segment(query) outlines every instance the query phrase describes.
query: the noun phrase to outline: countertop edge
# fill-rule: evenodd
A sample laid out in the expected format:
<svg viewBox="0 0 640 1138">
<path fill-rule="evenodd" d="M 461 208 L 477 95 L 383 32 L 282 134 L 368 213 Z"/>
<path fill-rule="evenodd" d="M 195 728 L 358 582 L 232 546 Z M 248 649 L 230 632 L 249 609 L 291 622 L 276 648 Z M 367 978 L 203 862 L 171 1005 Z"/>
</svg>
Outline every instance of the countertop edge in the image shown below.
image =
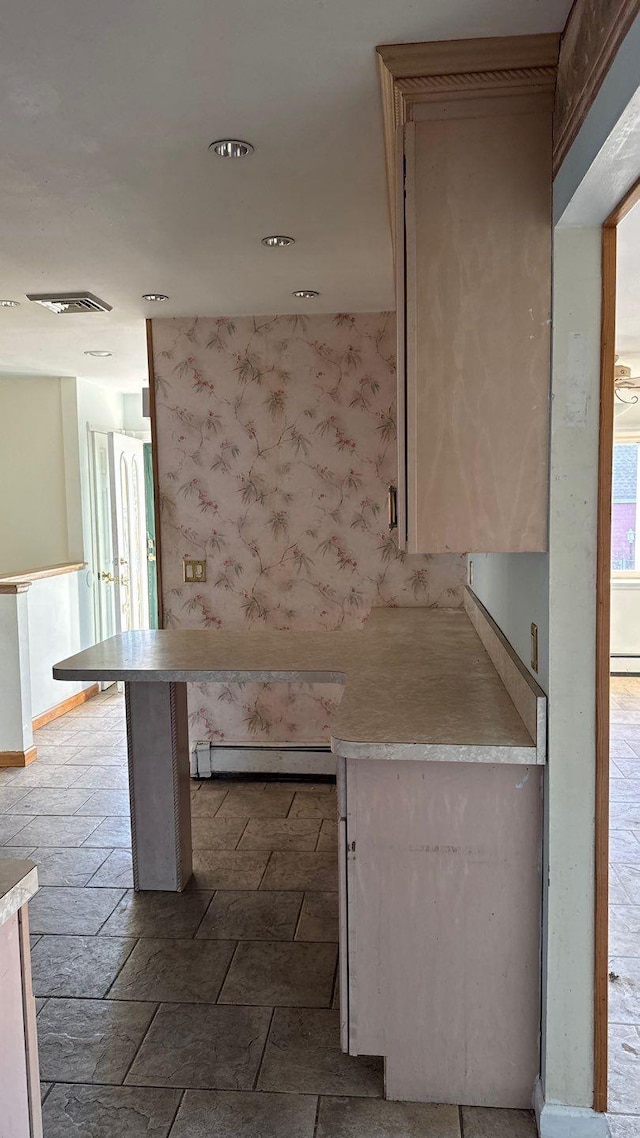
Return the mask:
<svg viewBox="0 0 640 1138">
<path fill-rule="evenodd" d="M 429 762 L 482 763 L 497 765 L 537 766 L 545 765 L 545 760 L 538 757 L 535 745 L 528 747 L 503 745 L 457 744 L 437 744 L 414 742 L 370 742 L 339 739 L 331 736 L 331 752 L 341 758 L 359 760 L 365 759 L 391 761 L 407 760 Z"/>
<path fill-rule="evenodd" d="M 25 904 L 34 896 L 38 889 L 38 882 L 37 865 L 28 859 L 3 859 L 0 868 L 0 925 L 5 923 Z"/>
</svg>

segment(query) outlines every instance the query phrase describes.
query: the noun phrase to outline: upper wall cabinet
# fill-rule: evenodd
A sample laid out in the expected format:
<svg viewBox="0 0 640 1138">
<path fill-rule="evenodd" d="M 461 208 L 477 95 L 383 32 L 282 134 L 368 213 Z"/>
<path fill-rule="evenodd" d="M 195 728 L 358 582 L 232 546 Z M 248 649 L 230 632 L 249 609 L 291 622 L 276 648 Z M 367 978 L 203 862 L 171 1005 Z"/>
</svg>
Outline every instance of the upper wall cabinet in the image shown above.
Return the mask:
<svg viewBox="0 0 640 1138">
<path fill-rule="evenodd" d="M 399 542 L 410 553 L 469 552 L 535 552 L 547 549 L 551 259 L 551 172 L 553 91 L 558 44 L 556 35 L 379 47 L 390 190 L 393 203 L 398 312 Z"/>
</svg>

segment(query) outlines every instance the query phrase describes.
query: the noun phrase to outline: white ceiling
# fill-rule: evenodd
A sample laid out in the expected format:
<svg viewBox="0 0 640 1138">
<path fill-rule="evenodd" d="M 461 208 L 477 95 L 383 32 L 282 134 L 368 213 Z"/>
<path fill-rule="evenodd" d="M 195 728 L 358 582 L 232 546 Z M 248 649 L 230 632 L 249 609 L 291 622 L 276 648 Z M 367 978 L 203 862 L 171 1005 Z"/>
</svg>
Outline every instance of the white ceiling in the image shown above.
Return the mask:
<svg viewBox="0 0 640 1138">
<path fill-rule="evenodd" d="M 0 310 L 0 371 L 79 375 L 129 390 L 139 387 L 146 370 L 143 319 L 148 314 L 194 315 L 386 309 L 394 303 L 380 108 L 374 48 L 379 43 L 546 32 L 562 29 L 571 0 L 281 0 L 112 0 L 101 4 L 78 0 L 24 0 L 4 5 L 0 23 L 0 296 L 22 301 L 19 310 Z M 56 316 L 25 301 L 25 292 L 90 290 L 114 306 L 110 315 Z M 224 162 L 207 153 L 208 142 L 223 135 L 250 139 L 257 151 L 249 160 Z M 259 239 L 272 232 L 291 234 L 298 243 L 289 250 L 265 250 Z M 169 293 L 170 303 L 148 306 L 139 297 L 150 290 Z M 295 302 L 292 290 L 307 287 L 321 291 L 316 302 Z M 111 349 L 112 360 L 89 360 L 85 349 Z"/>
</svg>

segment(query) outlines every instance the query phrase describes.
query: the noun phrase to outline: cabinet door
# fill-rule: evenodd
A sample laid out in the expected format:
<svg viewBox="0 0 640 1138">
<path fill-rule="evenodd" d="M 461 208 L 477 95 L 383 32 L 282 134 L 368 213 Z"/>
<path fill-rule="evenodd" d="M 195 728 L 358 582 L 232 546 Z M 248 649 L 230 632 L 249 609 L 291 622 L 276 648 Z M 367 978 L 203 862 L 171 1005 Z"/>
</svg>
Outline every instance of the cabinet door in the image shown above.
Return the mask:
<svg viewBox="0 0 640 1138">
<path fill-rule="evenodd" d="M 413 109 L 420 119 L 405 126 L 406 199 L 405 204 L 406 279 L 406 431 L 408 552 L 544 552 L 547 546 L 548 438 L 550 359 L 551 215 L 551 108 L 547 95 L 513 95 L 425 104 Z"/>
</svg>

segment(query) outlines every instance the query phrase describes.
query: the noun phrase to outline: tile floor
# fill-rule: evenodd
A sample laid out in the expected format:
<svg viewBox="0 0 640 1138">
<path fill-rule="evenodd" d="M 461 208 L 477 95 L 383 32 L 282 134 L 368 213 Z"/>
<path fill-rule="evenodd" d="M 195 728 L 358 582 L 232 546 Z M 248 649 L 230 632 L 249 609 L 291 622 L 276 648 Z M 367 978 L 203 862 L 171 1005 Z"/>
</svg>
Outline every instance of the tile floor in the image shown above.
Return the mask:
<svg viewBox="0 0 640 1138">
<path fill-rule="evenodd" d="M 343 1056 L 338 1045 L 336 791 L 328 784 L 194 782 L 192 802 L 196 875 L 184 894 L 132 893 L 123 701 L 113 689 L 37 732 L 38 761 L 25 770 L 0 772 L 0 855 L 28 857 L 38 863 L 41 889 L 31 903 L 32 963 L 38 1015 L 45 1138 L 362 1138 L 536 1138 L 531 1113 L 387 1102 L 382 1099 L 382 1062 L 377 1058 Z M 635 911 L 631 899 L 619 903 L 631 929 Z M 630 975 L 634 962 L 625 957 L 621 972 Z M 622 1050 L 626 1065 L 637 1050 Z M 633 888 L 632 876 L 620 888 Z"/>
<path fill-rule="evenodd" d="M 612 1115 L 610 1124 L 614 1138 L 637 1138 L 640 1134 L 640 677 L 612 677 L 611 686 L 610 865 L 610 952 L 609 1016 L 609 1109 Z"/>
</svg>

